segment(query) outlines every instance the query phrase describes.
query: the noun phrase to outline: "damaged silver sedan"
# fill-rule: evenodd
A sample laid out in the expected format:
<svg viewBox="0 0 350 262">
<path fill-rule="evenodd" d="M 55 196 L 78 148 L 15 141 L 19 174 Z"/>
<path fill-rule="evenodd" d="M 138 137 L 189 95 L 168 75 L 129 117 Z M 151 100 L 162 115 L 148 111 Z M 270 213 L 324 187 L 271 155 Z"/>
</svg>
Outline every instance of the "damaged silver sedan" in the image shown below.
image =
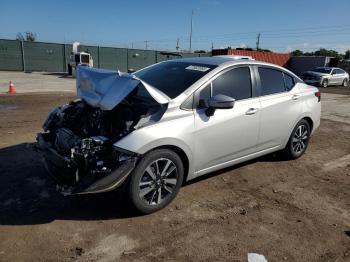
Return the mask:
<svg viewBox="0 0 350 262">
<path fill-rule="evenodd" d="M 77 94 L 79 99 L 54 109 L 49 115 L 43 126 L 44 132 L 37 135 L 38 147 L 42 153 L 46 167 L 59 186 L 63 194 L 81 194 L 105 192 L 124 185 L 133 206 L 142 213 L 151 213 L 163 208 L 174 199 L 183 182 L 205 174 L 273 152 L 282 150 L 289 159 L 299 158 L 305 151 L 311 134 L 318 126 L 320 121 L 320 94 L 316 88 L 308 86 L 299 78 L 286 69 L 273 65 L 257 61 L 227 57 L 196 58 L 178 59 L 159 63 L 143 69 L 131 75 L 110 71 L 79 66 L 77 73 Z"/>
</svg>

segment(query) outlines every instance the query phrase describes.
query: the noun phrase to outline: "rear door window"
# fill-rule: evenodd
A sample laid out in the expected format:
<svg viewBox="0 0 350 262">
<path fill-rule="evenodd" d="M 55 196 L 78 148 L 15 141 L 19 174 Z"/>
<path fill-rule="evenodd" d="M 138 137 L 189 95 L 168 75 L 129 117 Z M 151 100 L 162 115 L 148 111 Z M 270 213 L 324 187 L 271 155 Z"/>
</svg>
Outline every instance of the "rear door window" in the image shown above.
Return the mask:
<svg viewBox="0 0 350 262">
<path fill-rule="evenodd" d="M 240 68 L 235 68 L 228 71 L 219 76 L 212 81 L 212 95 L 214 96 L 218 94 L 222 94 L 233 98 L 236 100 L 240 100 L 250 98 L 252 97 L 252 87 L 251 76 L 249 67 L 238 67 Z"/>
<path fill-rule="evenodd" d="M 286 91 L 283 73 L 280 71 L 275 69 L 260 67 L 258 69 L 260 77 L 261 85 L 261 94 L 262 96 L 267 95 L 284 92 Z"/>
</svg>

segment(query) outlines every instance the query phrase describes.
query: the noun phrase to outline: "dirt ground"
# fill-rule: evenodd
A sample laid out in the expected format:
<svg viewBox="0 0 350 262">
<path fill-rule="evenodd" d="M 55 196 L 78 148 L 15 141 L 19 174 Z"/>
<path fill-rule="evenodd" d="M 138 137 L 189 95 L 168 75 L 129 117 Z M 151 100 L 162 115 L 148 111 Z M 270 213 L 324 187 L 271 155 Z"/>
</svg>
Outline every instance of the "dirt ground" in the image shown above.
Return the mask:
<svg viewBox="0 0 350 262">
<path fill-rule="evenodd" d="M 328 116 L 322 119 L 321 125 L 312 138 L 306 154 L 296 161 L 283 161 L 276 156 L 271 155 L 200 178 L 185 185 L 171 205 L 157 213 L 145 216 L 137 216 L 131 211 L 122 195 L 116 192 L 97 195 L 74 197 L 64 197 L 55 191 L 55 185 L 50 181 L 37 153 L 33 149 L 36 133 L 41 130 L 41 125 L 51 108 L 73 99 L 74 94 L 36 94 L 0 95 L 0 261 L 247 261 L 247 253 L 256 253 L 264 255 L 268 261 L 350 261 L 350 91 L 335 89 L 346 96 L 323 94 L 324 103 L 323 111 Z M 341 104 L 341 112 L 336 112 Z"/>
</svg>

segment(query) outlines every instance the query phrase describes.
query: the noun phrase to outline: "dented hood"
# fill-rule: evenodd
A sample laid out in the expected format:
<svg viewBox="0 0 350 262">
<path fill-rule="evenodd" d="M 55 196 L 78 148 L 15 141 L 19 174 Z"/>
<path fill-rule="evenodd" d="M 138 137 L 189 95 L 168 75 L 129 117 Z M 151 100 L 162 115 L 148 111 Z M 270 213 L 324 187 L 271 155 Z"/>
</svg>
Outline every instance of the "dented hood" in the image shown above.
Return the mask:
<svg viewBox="0 0 350 262">
<path fill-rule="evenodd" d="M 76 81 L 77 91 L 77 96 L 82 98 L 90 105 L 94 107 L 98 107 L 104 110 L 111 110 L 117 105 L 141 83 L 142 85 L 157 102 L 161 104 L 165 104 L 169 102 L 170 98 L 160 91 L 132 75 L 115 71 L 101 69 L 91 68 L 84 66 L 77 66 L 77 77 Z"/>
</svg>

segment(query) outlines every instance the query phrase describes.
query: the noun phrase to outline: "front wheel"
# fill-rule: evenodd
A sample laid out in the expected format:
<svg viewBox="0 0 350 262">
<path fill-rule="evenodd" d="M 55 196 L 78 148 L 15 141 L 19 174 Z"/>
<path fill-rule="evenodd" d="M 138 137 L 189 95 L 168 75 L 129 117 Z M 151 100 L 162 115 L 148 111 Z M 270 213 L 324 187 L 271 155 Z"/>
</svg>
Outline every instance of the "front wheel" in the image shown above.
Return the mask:
<svg viewBox="0 0 350 262">
<path fill-rule="evenodd" d="M 342 85 L 343 87 L 347 87 L 348 85 L 348 80 L 346 79 L 344 79 Z"/>
<path fill-rule="evenodd" d="M 324 79 L 322 82 L 322 86 L 323 88 L 327 88 L 329 84 L 328 81 L 328 79 Z"/>
<path fill-rule="evenodd" d="M 311 134 L 310 127 L 309 123 L 304 119 L 301 119 L 297 124 L 294 129 L 284 150 L 283 149 L 284 156 L 288 159 L 296 159 L 302 156 L 305 152 L 307 148 Z"/>
<path fill-rule="evenodd" d="M 176 196 L 182 184 L 184 176 L 184 170 L 181 158 L 173 151 L 166 149 L 157 149 L 146 154 L 137 166 L 131 175 L 129 186 L 129 197 L 133 205 L 136 209 L 138 211 L 145 214 L 151 213 L 159 210 L 168 205 Z"/>
</svg>

